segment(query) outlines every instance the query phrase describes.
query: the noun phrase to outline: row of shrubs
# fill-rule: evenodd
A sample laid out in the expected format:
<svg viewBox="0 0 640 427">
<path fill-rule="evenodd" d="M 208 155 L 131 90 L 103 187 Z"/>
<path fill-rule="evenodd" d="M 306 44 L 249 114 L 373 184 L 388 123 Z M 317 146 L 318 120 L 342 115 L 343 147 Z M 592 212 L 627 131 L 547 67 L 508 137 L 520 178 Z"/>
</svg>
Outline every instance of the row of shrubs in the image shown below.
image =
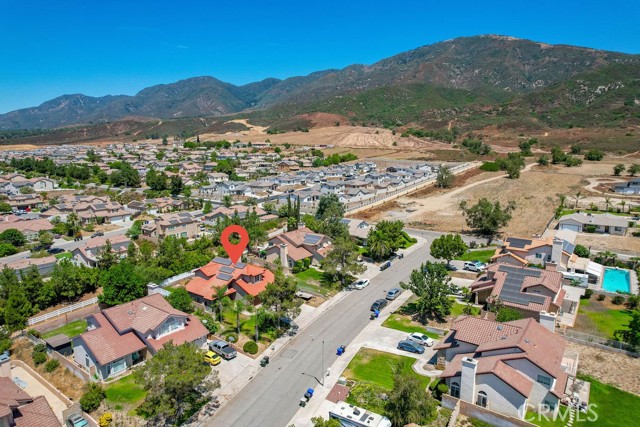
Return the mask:
<svg viewBox="0 0 640 427">
<path fill-rule="evenodd" d="M 611 303 L 615 305 L 621 305 L 625 304 L 628 308 L 633 309 L 637 308 L 640 303 L 640 298 L 636 295 L 629 295 L 628 297 L 622 294 L 619 294 L 611 297 Z M 592 289 L 586 289 L 584 294 L 583 299 L 590 299 L 594 292 Z M 598 294 L 596 298 L 598 302 L 599 301 L 605 301 L 607 295 L 603 294 Z"/>
<path fill-rule="evenodd" d="M 48 360 L 48 354 L 47 356 L 46 346 L 43 344 L 39 344 L 34 347 L 32 354 L 32 359 L 35 365 L 38 366 L 44 363 L 44 370 L 49 373 L 53 372 L 60 366 L 60 362 L 56 359 L 52 359 Z"/>
</svg>

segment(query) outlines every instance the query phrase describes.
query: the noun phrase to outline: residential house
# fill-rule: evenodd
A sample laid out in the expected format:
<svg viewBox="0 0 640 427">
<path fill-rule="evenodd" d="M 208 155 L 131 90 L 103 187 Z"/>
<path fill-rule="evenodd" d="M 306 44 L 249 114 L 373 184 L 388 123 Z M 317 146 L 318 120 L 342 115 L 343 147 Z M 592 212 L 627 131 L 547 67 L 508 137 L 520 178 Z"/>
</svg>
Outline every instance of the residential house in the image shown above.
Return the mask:
<svg viewBox="0 0 640 427">
<path fill-rule="evenodd" d="M 79 265 L 84 265 L 90 267 L 96 267 L 98 261 L 105 246 L 108 240 L 111 245 L 112 252 L 120 258 L 125 258 L 127 255 L 127 250 L 131 241 L 127 236 L 119 235 L 118 236 L 108 237 L 103 236 L 92 238 L 86 241 L 83 241 L 83 245 L 73 250 L 72 253 L 74 262 Z"/>
<path fill-rule="evenodd" d="M 349 232 L 350 236 L 354 237 L 361 241 L 361 242 L 365 242 L 371 229 L 372 228 L 370 224 L 363 220 L 349 219 L 345 218 L 340 221 L 347 225 Z"/>
<path fill-rule="evenodd" d="M 147 223 L 142 226 L 142 233 L 141 237 L 156 241 L 163 239 L 169 236 L 173 236 L 179 238 L 193 239 L 199 234 L 199 226 L 197 218 L 187 212 L 173 214 L 164 214 Z"/>
<path fill-rule="evenodd" d="M 578 257 L 574 253 L 575 245 L 568 241 L 551 236 L 543 239 L 533 239 L 510 237 L 505 238 L 502 245 L 496 249 L 496 253 L 491 259 L 492 262 L 508 264 L 519 266 L 526 266 L 529 264 L 535 264 L 544 266 L 547 262 L 551 262 L 555 263 L 559 271 L 566 271 L 571 260 L 575 261 Z"/>
<path fill-rule="evenodd" d="M 615 193 L 631 195 L 636 194 L 640 194 L 640 178 L 634 178 L 628 182 L 621 184 L 615 184 L 614 189 Z"/>
<path fill-rule="evenodd" d="M 208 264 L 196 270 L 194 278 L 187 284 L 186 288 L 196 302 L 209 306 L 213 303 L 218 288 L 226 288 L 225 295 L 232 299 L 244 298 L 254 304 L 259 304 L 258 294 L 264 290 L 266 285 L 274 281 L 274 274 L 269 270 L 260 266 L 238 262 L 234 264 L 227 258 L 216 257 Z"/>
<path fill-rule="evenodd" d="M 44 396 L 31 397 L 28 393 L 19 387 L 8 377 L 0 377 L 0 427 L 48 427 L 61 426 L 60 422 Z"/>
<path fill-rule="evenodd" d="M 147 211 L 151 214 L 154 214 L 171 212 L 188 209 L 188 201 L 181 199 L 175 199 L 171 197 L 159 197 L 161 198 L 147 199 L 144 203 L 149 207 Z"/>
<path fill-rule="evenodd" d="M 326 235 L 315 233 L 304 226 L 299 229 L 280 234 L 270 239 L 266 251 L 266 259 L 272 262 L 279 258 L 281 263 L 287 267 L 292 268 L 297 261 L 301 261 L 308 258 L 312 263 L 319 264 L 326 256 L 332 247 L 329 239 Z"/>
<path fill-rule="evenodd" d="M 592 227 L 592 232 L 624 236 L 628 230 L 630 218 L 628 217 L 617 216 L 609 213 L 599 214 L 594 214 L 572 213 L 574 214 L 565 215 L 558 219 L 558 229 L 579 232 L 589 232 Z"/>
<path fill-rule="evenodd" d="M 50 231 L 53 229 L 53 225 L 46 219 L 24 219 L 23 217 L 11 215 L 6 216 L 0 217 L 0 233 L 10 229 L 15 229 L 21 232 L 24 236 L 27 242 L 33 242 L 38 241 L 40 231 Z"/>
<path fill-rule="evenodd" d="M 37 194 L 17 194 L 8 196 L 7 203 L 14 209 L 31 210 L 36 208 L 40 208 L 44 206 L 44 202 L 41 195 Z"/>
<path fill-rule="evenodd" d="M 560 401 L 568 395 L 576 375 L 578 356 L 567 349 L 565 340 L 531 318 L 501 323 L 474 317 L 461 316 L 455 321 L 449 332 L 436 346 L 438 363 L 446 365 L 440 377 L 447 383 L 450 396 L 507 416 L 523 420 L 529 407 L 539 408 L 544 404 L 551 409 L 553 419 L 557 414 Z M 450 402 L 449 398 L 442 402 Z"/>
<path fill-rule="evenodd" d="M 87 318 L 87 331 L 73 339 L 74 361 L 102 381 L 124 372 L 132 366 L 152 356 L 168 342 L 178 345 L 185 343 L 193 343 L 199 347 L 205 345 L 208 332 L 198 318 L 175 309 L 159 294 L 153 294 L 124 304 L 106 309 Z"/>
<path fill-rule="evenodd" d="M 36 267 L 41 276 L 46 276 L 52 273 L 57 261 L 54 255 L 40 258 L 25 258 L 4 264 L 0 263 L 0 270 L 7 267 L 11 269 L 19 276 L 24 272 L 34 266 Z"/>
<path fill-rule="evenodd" d="M 518 267 L 505 264 L 491 264 L 484 273 L 473 282 L 469 288 L 474 295 L 477 305 L 486 303 L 491 306 L 499 302 L 505 306 L 517 310 L 525 317 L 531 317 L 539 320 L 539 312 L 544 311 L 550 313 L 558 313 L 563 306 L 566 293 L 562 288 L 563 276 L 560 272 L 535 268 Z"/>
</svg>

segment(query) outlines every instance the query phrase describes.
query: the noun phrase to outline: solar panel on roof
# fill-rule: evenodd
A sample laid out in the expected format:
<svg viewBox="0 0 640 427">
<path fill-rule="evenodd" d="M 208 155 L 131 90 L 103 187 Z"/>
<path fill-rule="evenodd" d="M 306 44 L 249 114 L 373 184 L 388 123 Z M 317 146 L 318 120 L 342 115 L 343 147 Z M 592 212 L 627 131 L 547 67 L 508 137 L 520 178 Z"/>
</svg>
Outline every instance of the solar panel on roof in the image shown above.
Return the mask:
<svg viewBox="0 0 640 427">
<path fill-rule="evenodd" d="M 235 267 L 239 269 L 243 269 L 247 264 L 242 262 L 237 262 L 236 264 L 235 262 Z"/>
<path fill-rule="evenodd" d="M 224 273 L 220 273 L 215 277 L 221 280 L 227 281 L 231 280 L 233 276 L 229 274 Z"/>
<path fill-rule="evenodd" d="M 575 245 L 567 241 L 563 241 L 563 250 L 572 255 L 575 249 Z"/>
<path fill-rule="evenodd" d="M 231 260 L 227 258 L 217 257 L 216 256 L 213 260 L 213 262 L 220 264 L 227 265 L 231 265 Z"/>
<path fill-rule="evenodd" d="M 321 240 L 321 236 L 312 234 L 306 234 L 304 238 L 303 244 L 304 243 L 311 244 L 315 244 L 319 242 Z"/>
<path fill-rule="evenodd" d="M 527 245 L 531 244 L 532 242 L 533 241 L 527 239 L 513 238 L 507 238 L 506 240 L 509 244 L 511 246 L 517 248 L 523 248 Z"/>
<path fill-rule="evenodd" d="M 228 273 L 229 274 L 234 272 L 234 268 L 230 266 L 224 266 L 220 268 L 220 271 L 224 273 Z"/>
<path fill-rule="evenodd" d="M 529 305 L 530 303 L 543 304 L 545 300 L 543 296 L 522 292 L 521 290 L 523 282 L 527 277 L 540 277 L 543 271 L 530 269 L 525 269 L 504 265 L 500 265 L 498 269 L 499 271 L 507 273 L 507 275 L 499 296 L 500 300 L 517 304 L 525 305 Z"/>
</svg>

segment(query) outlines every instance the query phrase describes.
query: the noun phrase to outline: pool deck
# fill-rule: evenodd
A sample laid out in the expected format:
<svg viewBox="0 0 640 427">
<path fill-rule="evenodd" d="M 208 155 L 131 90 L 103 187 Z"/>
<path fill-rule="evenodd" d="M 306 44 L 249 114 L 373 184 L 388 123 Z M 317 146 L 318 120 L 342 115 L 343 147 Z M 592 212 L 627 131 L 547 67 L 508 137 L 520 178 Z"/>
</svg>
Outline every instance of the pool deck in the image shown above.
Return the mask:
<svg viewBox="0 0 640 427">
<path fill-rule="evenodd" d="M 635 271 L 631 270 L 623 269 L 619 269 L 622 270 L 629 271 L 629 277 L 630 287 L 629 292 L 633 295 L 638 294 L 638 277 Z M 615 295 L 618 293 L 614 292 L 611 292 L 603 289 L 602 284 L 604 277 L 604 271 L 602 277 L 600 277 L 597 284 L 590 287 L 599 292 Z M 605 267 L 605 269 L 618 269 L 620 268 L 614 267 Z"/>
</svg>

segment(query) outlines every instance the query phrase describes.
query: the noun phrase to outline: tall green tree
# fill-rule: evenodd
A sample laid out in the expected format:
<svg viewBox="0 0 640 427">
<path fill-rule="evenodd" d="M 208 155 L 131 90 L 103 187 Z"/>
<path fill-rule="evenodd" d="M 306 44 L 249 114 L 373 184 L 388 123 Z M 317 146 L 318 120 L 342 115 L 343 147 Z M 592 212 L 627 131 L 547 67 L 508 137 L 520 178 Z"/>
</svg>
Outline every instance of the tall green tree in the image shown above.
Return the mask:
<svg viewBox="0 0 640 427">
<path fill-rule="evenodd" d="M 119 259 L 118 255 L 114 252 L 111 243 L 107 238 L 106 244 L 101 248 L 97 260 L 97 268 L 104 271 L 109 269 L 114 265 L 118 263 Z"/>
<path fill-rule="evenodd" d="M 452 302 L 448 297 L 451 279 L 447 273 L 445 264 L 439 263 L 426 262 L 418 269 L 412 271 L 410 277 L 408 285 L 401 281 L 401 287 L 412 291 L 417 298 L 416 305 L 416 317 L 421 323 L 425 324 L 431 319 L 444 320 L 445 317 L 451 313 Z"/>
<path fill-rule="evenodd" d="M 631 315 L 631 319 L 628 324 L 626 329 L 615 330 L 614 336 L 617 338 L 615 339 L 620 339 L 628 344 L 635 349 L 640 348 L 640 311 L 634 309 Z"/>
<path fill-rule="evenodd" d="M 20 247 L 22 246 L 27 242 L 22 232 L 16 229 L 8 229 L 0 233 L 0 242 L 11 244 L 15 247 Z"/>
<path fill-rule="evenodd" d="M 100 276 L 100 283 L 103 289 L 103 293 L 99 297 L 100 302 L 106 305 L 113 306 L 125 303 L 145 296 L 147 281 L 140 273 L 130 261 L 125 260 L 113 266 L 108 270 L 104 271 Z"/>
<path fill-rule="evenodd" d="M 33 265 L 28 268 L 20 272 L 21 282 L 21 286 L 30 298 L 35 311 L 44 309 L 50 306 L 56 297 L 52 292 L 50 284 L 45 285 L 37 267 Z"/>
<path fill-rule="evenodd" d="M 613 170 L 614 176 L 619 176 L 624 172 L 626 168 L 624 164 L 621 163 L 614 165 Z"/>
<path fill-rule="evenodd" d="M 413 375 L 405 373 L 397 373 L 394 378 L 394 386 L 388 397 L 388 401 L 385 409 L 388 417 L 394 426 L 403 426 L 413 423 L 419 425 L 427 425 L 435 416 L 437 409 L 437 401 L 422 386 L 419 380 Z"/>
<path fill-rule="evenodd" d="M 311 420 L 313 427 L 341 427 L 342 425 L 339 420 L 331 418 L 330 418 L 326 420 L 321 417 L 315 417 L 311 419 Z"/>
<path fill-rule="evenodd" d="M 324 195 L 320 198 L 316 212 L 316 219 L 322 220 L 329 216 L 337 216 L 341 218 L 343 217 L 345 212 L 344 207 L 340 201 L 337 195 L 333 194 Z"/>
<path fill-rule="evenodd" d="M 366 267 L 358 262 L 359 253 L 357 244 L 349 237 L 340 237 L 333 242 L 332 250 L 327 255 L 323 261 L 323 266 L 325 273 L 334 277 L 340 284 L 342 288 L 346 287 L 351 276 L 364 273 L 366 271 Z"/>
<path fill-rule="evenodd" d="M 173 290 L 166 298 L 172 307 L 183 312 L 188 313 L 192 313 L 194 310 L 193 305 L 193 301 L 186 288 L 178 287 Z"/>
<path fill-rule="evenodd" d="M 477 233 L 487 236 L 491 240 L 498 233 L 500 229 L 508 224 L 512 217 L 512 213 L 515 208 L 515 203 L 510 200 L 504 208 L 499 201 L 492 203 L 486 198 L 481 198 L 475 205 L 468 207 L 466 201 L 460 202 L 460 207 L 466 220 L 467 225 Z"/>
<path fill-rule="evenodd" d="M 67 219 L 65 223 L 65 228 L 67 236 L 76 236 L 80 231 L 80 220 L 78 216 L 75 212 L 73 212 L 67 215 Z"/>
<path fill-rule="evenodd" d="M 232 196 L 228 195 L 224 195 L 222 199 L 222 202 L 225 207 L 230 208 L 233 204 L 233 200 Z"/>
<path fill-rule="evenodd" d="M 4 308 L 4 320 L 5 324 L 10 331 L 14 331 L 24 329 L 27 325 L 28 317 L 33 314 L 32 309 L 32 305 L 22 286 L 16 286 L 9 290 L 9 295 Z"/>
<path fill-rule="evenodd" d="M 450 188 L 453 184 L 455 178 L 453 173 L 449 167 L 442 165 L 438 170 L 436 177 L 436 186 L 442 188 Z"/>
<path fill-rule="evenodd" d="M 458 258 L 465 254 L 468 249 L 468 247 L 459 234 L 446 234 L 434 239 L 430 247 L 430 253 L 434 258 L 447 260 L 447 266 L 452 259 Z"/>
<path fill-rule="evenodd" d="M 275 273 L 274 283 L 267 284 L 264 290 L 258 296 L 264 306 L 273 312 L 277 318 L 284 316 L 291 318 L 296 317 L 300 312 L 300 308 L 301 302 L 295 295 L 297 291 L 297 285 L 295 280 L 292 276 L 286 277 L 280 268 Z"/>
<path fill-rule="evenodd" d="M 366 243 L 368 255 L 372 258 L 377 261 L 382 260 L 388 258 L 391 254 L 393 250 L 390 243 L 382 231 L 375 229 L 371 229 L 369 232 Z"/>
<path fill-rule="evenodd" d="M 178 195 L 182 192 L 184 188 L 184 184 L 182 178 L 179 176 L 175 175 L 171 177 L 170 184 L 170 191 L 172 195 Z"/>
<path fill-rule="evenodd" d="M 213 210 L 212 204 L 210 200 L 208 200 L 204 203 L 203 212 L 205 215 L 211 213 Z"/>
<path fill-rule="evenodd" d="M 51 280 L 52 285 L 55 292 L 63 301 L 73 301 L 83 294 L 84 291 L 82 282 L 78 279 L 76 268 L 69 259 L 63 259 L 56 264 L 52 273 Z"/>
<path fill-rule="evenodd" d="M 147 393 L 143 402 L 136 411 L 142 415 L 153 425 L 180 425 L 198 408 L 209 398 L 205 397 L 220 385 L 216 372 L 202 362 L 202 352 L 192 343 L 174 346 L 170 341 L 142 366 L 134 372 L 135 380 L 144 387 Z"/>
</svg>

